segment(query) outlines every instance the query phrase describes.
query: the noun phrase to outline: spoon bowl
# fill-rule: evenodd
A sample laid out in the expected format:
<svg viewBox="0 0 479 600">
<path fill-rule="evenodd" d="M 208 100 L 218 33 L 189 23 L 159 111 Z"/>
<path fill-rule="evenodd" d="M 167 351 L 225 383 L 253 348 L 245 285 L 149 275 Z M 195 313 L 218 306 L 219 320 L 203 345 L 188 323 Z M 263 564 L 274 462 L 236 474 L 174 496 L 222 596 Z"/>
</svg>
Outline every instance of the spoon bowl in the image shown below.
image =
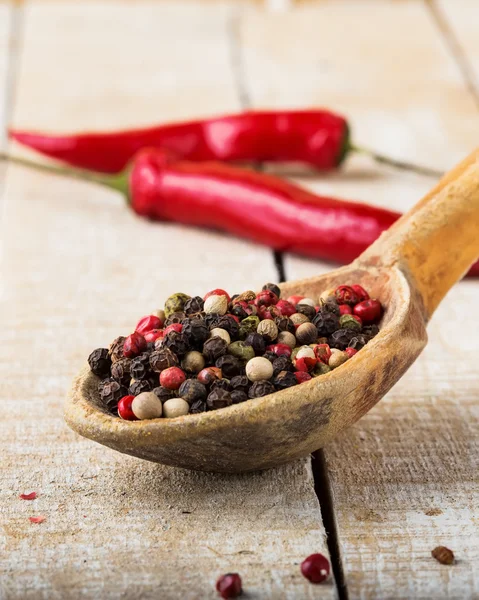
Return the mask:
<svg viewBox="0 0 479 600">
<path fill-rule="evenodd" d="M 283 297 L 295 294 L 316 298 L 325 290 L 339 285 L 359 283 L 381 302 L 385 309 L 379 334 L 351 359 L 330 373 L 273 394 L 219 410 L 171 419 L 124 421 L 108 413 L 102 404 L 97 389 L 99 379 L 86 366 L 75 380 L 67 402 L 65 417 L 70 427 L 82 435 L 124 453 L 152 461 L 185 468 L 221 472 L 241 472 L 273 467 L 306 455 L 322 447 L 338 433 L 352 424 L 372 408 L 400 378 L 414 361 L 427 343 L 426 325 L 433 312 L 450 287 L 459 279 L 479 255 L 479 152 L 475 152 L 442 180 L 429 194 L 391 228 L 351 265 L 318 277 L 287 283 L 280 285 Z"/>
</svg>

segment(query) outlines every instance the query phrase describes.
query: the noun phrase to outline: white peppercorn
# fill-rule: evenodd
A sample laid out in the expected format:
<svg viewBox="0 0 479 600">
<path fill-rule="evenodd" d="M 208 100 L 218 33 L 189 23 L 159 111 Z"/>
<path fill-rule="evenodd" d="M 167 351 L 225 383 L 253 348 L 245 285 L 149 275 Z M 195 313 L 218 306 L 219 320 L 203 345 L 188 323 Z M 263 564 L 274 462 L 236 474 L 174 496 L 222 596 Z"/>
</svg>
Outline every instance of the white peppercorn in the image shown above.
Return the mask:
<svg viewBox="0 0 479 600">
<path fill-rule="evenodd" d="M 224 329 L 216 327 L 216 328 L 211 329 L 210 333 L 210 337 L 213 337 L 217 336 L 225 340 L 228 345 L 231 343 L 231 338 L 229 332 Z"/>
<path fill-rule="evenodd" d="M 226 296 L 222 295 L 212 295 L 207 298 L 204 304 L 204 312 L 207 314 L 211 313 L 220 315 L 224 315 L 227 311 L 228 305 L 228 300 Z"/>
<path fill-rule="evenodd" d="M 173 398 L 166 401 L 163 405 L 163 411 L 164 417 L 169 418 L 173 418 L 185 415 L 187 415 L 189 411 L 189 406 L 188 402 L 181 398 Z"/>
<path fill-rule="evenodd" d="M 320 304 L 325 303 L 329 301 L 335 301 L 335 288 L 329 288 L 322 293 L 319 298 Z"/>
<path fill-rule="evenodd" d="M 294 314 L 290 316 L 290 320 L 292 321 L 294 325 L 301 325 L 301 324 L 309 322 L 310 320 L 307 316 L 301 313 L 294 313 Z"/>
<path fill-rule="evenodd" d="M 269 319 L 265 319 L 259 323 L 257 329 L 257 333 L 261 335 L 269 342 L 273 342 L 278 336 L 278 328 L 274 321 Z"/>
<path fill-rule="evenodd" d="M 333 369 L 338 367 L 342 364 L 347 361 L 349 357 L 347 353 L 338 349 L 332 348 L 331 351 L 331 355 L 328 362 L 328 366 Z"/>
<path fill-rule="evenodd" d="M 198 351 L 189 351 L 182 360 L 181 365 L 182 369 L 190 373 L 199 373 L 205 366 L 205 360 L 202 354 Z"/>
<path fill-rule="evenodd" d="M 137 418 L 141 420 L 158 418 L 162 416 L 162 402 L 154 392 L 142 392 L 133 399 L 131 406 L 132 411 Z"/>
<path fill-rule="evenodd" d="M 315 358 L 315 354 L 313 349 L 307 345 L 303 345 L 305 346 L 300 347 L 297 352 L 295 356 L 296 359 L 303 358 Z"/>
<path fill-rule="evenodd" d="M 310 298 L 304 298 L 297 303 L 299 304 L 303 304 L 308 305 L 314 308 L 316 307 L 314 300 Z"/>
<path fill-rule="evenodd" d="M 281 331 L 278 335 L 277 342 L 283 344 L 285 344 L 292 348 L 296 347 L 296 339 L 295 335 L 294 335 L 288 331 Z"/>
<path fill-rule="evenodd" d="M 273 366 L 271 362 L 266 358 L 262 357 L 255 357 L 248 361 L 246 365 L 246 375 L 250 381 L 254 382 L 271 379 L 273 373 Z"/>
</svg>

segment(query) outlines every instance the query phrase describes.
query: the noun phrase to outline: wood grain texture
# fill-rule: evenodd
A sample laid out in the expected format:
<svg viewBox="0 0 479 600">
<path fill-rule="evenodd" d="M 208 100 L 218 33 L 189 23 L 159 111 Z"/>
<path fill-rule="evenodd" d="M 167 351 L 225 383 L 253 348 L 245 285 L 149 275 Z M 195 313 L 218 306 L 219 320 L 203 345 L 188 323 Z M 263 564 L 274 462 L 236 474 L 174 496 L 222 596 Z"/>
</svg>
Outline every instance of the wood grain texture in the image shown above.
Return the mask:
<svg viewBox="0 0 479 600">
<path fill-rule="evenodd" d="M 479 380 L 476 367 L 477 327 L 466 316 L 479 300 L 479 285 L 471 280 L 455 287 L 429 325 L 430 343 L 421 358 L 389 395 L 358 423 L 325 449 L 331 480 L 342 561 L 350 598 L 479 598 L 479 582 L 475 567 L 479 558 L 478 487 Z M 255 105 L 324 105 L 337 108 L 352 118 L 354 136 L 360 142 L 387 153 L 443 168 L 472 149 L 479 138 L 479 119 L 472 94 L 426 6 L 418 1 L 373 3 L 327 2 L 316 5 L 305 5 L 291 15 L 267 19 L 258 11 L 251 10 L 244 18 L 242 33 L 247 72 Z M 426 178 L 392 172 L 358 157 L 351 160 L 344 173 L 315 180 L 297 179 L 319 191 L 369 201 L 398 210 L 406 209 L 421 196 L 429 183 Z M 468 54 L 470 65 L 477 65 L 474 35 L 478 6 L 468 1 L 442 4 Z M 286 265 L 288 278 L 314 275 L 330 268 L 327 264 L 287 256 Z M 431 558 L 431 550 L 440 543 L 453 549 L 459 562 L 452 567 L 444 567 Z M 362 20 L 359 13 L 372 16 Z"/>
<path fill-rule="evenodd" d="M 128 212 L 117 195 L 95 187 L 10 168 L 6 188 L 6 217 L 0 357 L 1 402 L 5 417 L 0 423 L 2 466 L 0 473 L 0 599 L 126 598 L 215 598 L 214 581 L 224 571 L 240 571 L 249 598 L 327 599 L 336 597 L 334 583 L 314 588 L 299 573 L 299 562 L 312 551 L 326 552 L 325 536 L 308 460 L 252 476 L 215 476 L 181 471 L 125 457 L 73 435 L 62 421 L 63 401 L 72 378 L 92 348 L 106 344 L 119 333 L 130 331 L 139 316 L 162 303 L 171 292 L 182 290 L 200 294 L 221 284 L 231 289 L 254 288 L 276 277 L 271 253 L 265 249 L 217 234 L 140 220 Z M 25 35 L 14 119 L 15 125 L 62 130 L 91 126 L 111 127 L 237 108 L 228 59 L 227 3 L 216 3 L 206 6 L 177 1 L 164 3 L 115 3 L 37 2 L 26 5 Z M 38 491 L 39 499 L 29 503 L 18 499 L 20 492 Z M 45 523 L 31 524 L 28 516 L 45 515 Z"/>
</svg>

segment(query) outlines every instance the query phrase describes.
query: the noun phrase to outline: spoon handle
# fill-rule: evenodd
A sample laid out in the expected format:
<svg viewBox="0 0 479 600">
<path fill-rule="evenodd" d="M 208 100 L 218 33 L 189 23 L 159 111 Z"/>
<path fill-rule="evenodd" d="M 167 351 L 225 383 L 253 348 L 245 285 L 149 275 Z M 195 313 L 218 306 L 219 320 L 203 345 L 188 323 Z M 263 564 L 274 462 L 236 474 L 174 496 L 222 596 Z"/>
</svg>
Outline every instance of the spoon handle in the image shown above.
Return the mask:
<svg viewBox="0 0 479 600">
<path fill-rule="evenodd" d="M 396 265 L 406 273 L 421 293 L 428 319 L 430 317 L 450 288 L 460 279 L 479 256 L 479 148 L 444 176 L 432 190 L 361 255 L 358 260 L 359 264 L 383 266 Z"/>
</svg>

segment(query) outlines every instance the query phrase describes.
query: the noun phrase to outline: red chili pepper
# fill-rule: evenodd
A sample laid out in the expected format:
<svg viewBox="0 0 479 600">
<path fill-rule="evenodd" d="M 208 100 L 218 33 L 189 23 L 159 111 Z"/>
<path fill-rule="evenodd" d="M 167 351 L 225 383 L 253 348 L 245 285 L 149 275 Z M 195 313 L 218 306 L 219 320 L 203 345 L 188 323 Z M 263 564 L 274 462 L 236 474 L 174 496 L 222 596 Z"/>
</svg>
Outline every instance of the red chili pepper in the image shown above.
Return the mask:
<svg viewBox="0 0 479 600">
<path fill-rule="evenodd" d="M 225 162 L 239 161 L 256 162 L 260 161 L 304 163 L 320 170 L 336 169 L 351 151 L 367 153 L 380 162 L 434 176 L 440 176 L 437 171 L 388 158 L 351 144 L 348 123 L 344 117 L 325 110 L 286 110 L 282 111 L 251 111 L 225 116 L 179 123 L 165 124 L 148 128 L 109 132 L 96 132 L 56 135 L 17 130 L 10 130 L 10 137 L 20 143 L 46 155 L 74 166 L 106 173 L 119 173 L 138 151 L 146 147 L 154 147 L 170 151 L 180 158 L 196 162 L 215 160 Z"/>
<path fill-rule="evenodd" d="M 347 264 L 357 257 L 400 217 L 399 213 L 363 204 L 316 195 L 284 180 L 262 173 L 241 169 L 221 163 L 196 163 L 173 160 L 167 153 L 153 149 L 145 149 L 133 159 L 129 171 L 114 177 L 58 168 L 0 154 L 0 159 L 8 159 L 15 163 L 63 175 L 90 180 L 123 192 L 129 199 L 131 207 L 140 215 L 157 220 L 178 222 L 194 226 L 214 228 L 269 246 L 275 249 Z M 470 268 L 469 275 L 479 275 L 479 261 Z"/>
</svg>

